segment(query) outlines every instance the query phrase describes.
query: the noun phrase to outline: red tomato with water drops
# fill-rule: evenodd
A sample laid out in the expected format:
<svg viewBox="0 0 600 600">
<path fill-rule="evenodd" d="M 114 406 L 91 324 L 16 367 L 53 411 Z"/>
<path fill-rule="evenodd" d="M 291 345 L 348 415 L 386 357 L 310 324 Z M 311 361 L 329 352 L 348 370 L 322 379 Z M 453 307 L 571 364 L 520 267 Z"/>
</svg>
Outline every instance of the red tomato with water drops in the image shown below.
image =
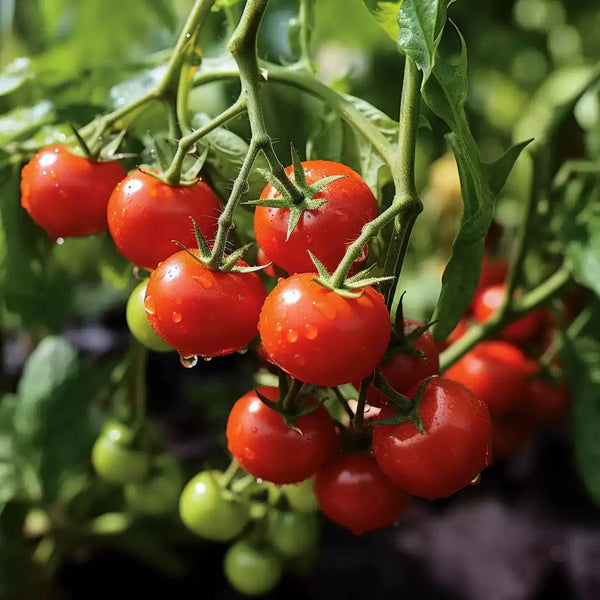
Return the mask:
<svg viewBox="0 0 600 600">
<path fill-rule="evenodd" d="M 311 185 L 326 177 L 340 175 L 345 177 L 332 182 L 315 195 L 314 199 L 324 198 L 326 202 L 317 209 L 305 211 L 286 242 L 290 210 L 286 208 L 257 207 L 254 218 L 254 230 L 257 243 L 274 262 L 289 273 L 315 272 L 315 268 L 307 251 L 311 251 L 330 272 L 334 271 L 343 257 L 348 246 L 360 235 L 363 225 L 372 220 L 378 215 L 377 201 L 367 184 L 360 175 L 345 165 L 331 161 L 315 160 L 302 163 L 307 185 Z M 279 192 L 270 184 L 264 188 L 261 198 L 268 199 L 280 197 Z M 285 171 L 293 180 L 293 166 L 288 166 Z"/>
<path fill-rule="evenodd" d="M 398 521 L 410 501 L 410 496 L 396 487 L 384 474 L 374 458 L 366 453 L 355 452 L 346 454 L 336 454 L 317 472 L 314 489 L 320 508 L 329 519 L 357 534 L 384 528 Z"/>
<path fill-rule="evenodd" d="M 225 355 L 244 348 L 256 336 L 259 314 L 266 294 L 263 284 L 256 273 L 223 272 L 210 270 L 185 251 L 180 251 L 163 261 L 149 277 L 144 305 L 151 326 L 167 343 L 179 351 L 182 357 L 198 355 L 205 357 Z M 246 265 L 240 260 L 239 265 Z"/>
<path fill-rule="evenodd" d="M 462 383 L 470 388 L 486 402 L 493 418 L 508 414 L 516 408 L 522 401 L 525 389 L 526 379 L 533 374 L 534 368 L 531 363 L 520 349 L 510 343 L 502 341 L 487 341 L 479 344 L 465 355 L 445 372 L 445 377 Z"/>
<path fill-rule="evenodd" d="M 418 411 L 422 421 L 424 433 L 420 433 L 412 421 L 396 425 L 376 425 L 373 429 L 373 453 L 384 474 L 401 489 L 413 495 L 433 499 L 448 496 L 469 484 L 490 462 L 492 438 L 492 424 L 489 412 L 483 400 L 467 387 L 457 382 L 441 377 L 435 377 L 427 383 Z M 382 418 L 394 415 L 394 411 L 390 408 L 382 410 Z M 416 387 L 411 393 L 411 398 L 417 393 Z"/>
<path fill-rule="evenodd" d="M 391 334 L 389 315 L 382 295 L 371 287 L 366 287 L 359 297 L 346 298 L 328 289 L 316 282 L 314 274 L 304 273 L 281 280 L 268 296 L 261 311 L 259 329 L 263 346 L 270 360 L 296 379 L 319 386 L 334 386 L 364 378 L 372 372 L 383 356 L 390 340 Z"/>
<path fill-rule="evenodd" d="M 537 309 L 526 314 L 509 325 L 502 330 L 502 336 L 508 340 L 516 342 L 523 342 L 530 339 L 536 334 L 544 320 L 543 310 Z M 502 283 L 488 287 L 480 292 L 474 301 L 474 316 L 477 321 L 481 323 L 487 322 L 500 307 L 503 301 L 505 293 L 505 287 Z"/>
<path fill-rule="evenodd" d="M 25 166 L 22 171 L 21 188 L 21 204 L 35 222 L 45 230 L 52 239 L 92 235 L 107 230 L 106 206 L 113 189 L 128 173 L 118 161 L 97 162 L 73 153 L 65 146 L 60 144 L 47 147 L 39 151 Z"/>
<path fill-rule="evenodd" d="M 114 190 L 108 203 L 107 215 L 110 232 L 119 252 L 137 266 L 150 270 L 155 269 L 159 263 L 179 250 L 172 240 L 177 241 L 190 249 L 197 246 L 190 216 L 194 219 L 208 242 L 212 241 L 216 233 L 221 206 L 220 200 L 213 190 L 203 181 L 190 185 L 171 186 L 138 169 L 130 173 Z"/>
<path fill-rule="evenodd" d="M 335 444 L 335 427 L 334 422 L 328 411 L 322 406 L 315 411 L 296 419 L 295 425 L 302 433 L 286 426 L 283 416 L 266 405 L 253 389 L 236 401 L 229 415 L 226 431 L 228 448 L 240 466 L 256 477 L 278 484 L 286 484 L 299 483 L 312 476 L 334 450 Z M 277 387 L 259 387 L 258 392 L 270 400 L 277 403 L 279 392 Z M 305 402 L 312 403 L 317 402 L 314 398 L 308 398 Z"/>
<path fill-rule="evenodd" d="M 526 382 L 526 387 L 524 396 L 523 411 L 524 416 L 536 425 L 545 426 L 553 425 L 565 420 L 568 416 L 569 412 L 569 387 L 565 384 L 553 385 L 541 379 L 534 379 Z"/>
</svg>

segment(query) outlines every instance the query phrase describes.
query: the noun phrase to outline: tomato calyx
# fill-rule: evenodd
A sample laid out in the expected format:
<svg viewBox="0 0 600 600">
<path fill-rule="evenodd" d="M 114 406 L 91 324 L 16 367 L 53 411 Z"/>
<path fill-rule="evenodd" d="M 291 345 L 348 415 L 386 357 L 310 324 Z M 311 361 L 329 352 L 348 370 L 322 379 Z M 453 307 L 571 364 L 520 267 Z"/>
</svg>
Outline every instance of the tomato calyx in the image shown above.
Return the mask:
<svg viewBox="0 0 600 600">
<path fill-rule="evenodd" d="M 415 396 L 411 398 L 400 393 L 393 389 L 380 373 L 376 371 L 373 383 L 375 387 L 384 393 L 387 397 L 392 407 L 396 409 L 396 414 L 385 418 L 370 421 L 366 424 L 370 427 L 378 425 L 398 425 L 407 422 L 412 422 L 420 434 L 424 434 L 424 430 L 422 420 L 419 412 L 419 408 L 429 381 L 436 376 L 434 375 L 426 378 L 420 383 Z"/>
<path fill-rule="evenodd" d="M 270 171 L 259 169 L 259 173 L 281 194 L 279 198 L 253 200 L 244 202 L 245 205 L 284 209 L 289 209 L 289 216 L 286 240 L 287 242 L 305 210 L 315 210 L 321 207 L 327 200 L 323 198 L 315 198 L 316 195 L 333 182 L 348 177 L 344 175 L 335 175 L 325 177 L 308 186 L 303 167 L 293 144 L 291 144 L 291 152 L 294 177 L 293 185 L 298 194 L 294 197 Z"/>
<path fill-rule="evenodd" d="M 404 331 L 402 326 L 394 328 L 392 334 L 392 340 L 381 363 L 387 363 L 391 362 L 392 358 L 398 354 L 403 354 L 417 357 L 427 362 L 430 362 L 426 353 L 415 347 L 415 343 L 437 322 L 434 320 L 412 329 L 409 334 Z M 398 322 L 402 324 L 404 320 L 401 317 Z"/>
<path fill-rule="evenodd" d="M 118 153 L 117 151 L 123 140 L 126 134 L 125 128 L 115 135 L 111 136 L 106 144 L 105 142 L 98 148 L 93 151 L 74 125 L 70 122 L 66 124 L 71 130 L 75 138 L 75 144 L 68 149 L 77 156 L 96 162 L 112 162 L 127 158 L 134 158 L 136 155 L 132 153 Z"/>
<path fill-rule="evenodd" d="M 269 399 L 257 389 L 254 390 L 259 399 L 269 408 L 282 416 L 286 427 L 291 429 L 302 435 L 304 434 L 296 425 L 296 420 L 303 416 L 316 412 L 325 402 L 321 399 L 316 402 L 302 405 L 302 401 L 307 395 L 303 389 L 305 383 L 295 380 L 289 388 L 279 386 L 279 401 L 273 401 Z"/>
</svg>

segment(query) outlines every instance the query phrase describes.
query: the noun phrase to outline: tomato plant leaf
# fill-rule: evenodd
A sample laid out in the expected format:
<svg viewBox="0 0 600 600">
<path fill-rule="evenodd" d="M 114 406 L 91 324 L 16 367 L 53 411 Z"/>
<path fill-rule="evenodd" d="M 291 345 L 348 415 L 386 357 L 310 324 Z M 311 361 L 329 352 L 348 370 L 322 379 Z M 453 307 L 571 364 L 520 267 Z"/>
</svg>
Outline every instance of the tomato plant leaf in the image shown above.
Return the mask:
<svg viewBox="0 0 600 600">
<path fill-rule="evenodd" d="M 25 57 L 19 57 L 6 66 L 0 73 L 0 97 L 10 94 L 18 89 L 35 76 L 31 68 L 31 61 Z"/>
<path fill-rule="evenodd" d="M 402 0 L 389 1 L 373 0 L 363 0 L 365 5 L 373 15 L 375 19 L 383 30 L 387 33 L 392 40 L 396 41 L 399 33 L 398 13 L 402 4 Z"/>
<path fill-rule="evenodd" d="M 43 125 L 48 124 L 54 121 L 56 116 L 55 109 L 52 103 L 48 101 L 42 101 L 32 106 L 16 108 L 0 116 L 0 144 L 4 144 L 25 135 L 33 132 Z"/>
</svg>

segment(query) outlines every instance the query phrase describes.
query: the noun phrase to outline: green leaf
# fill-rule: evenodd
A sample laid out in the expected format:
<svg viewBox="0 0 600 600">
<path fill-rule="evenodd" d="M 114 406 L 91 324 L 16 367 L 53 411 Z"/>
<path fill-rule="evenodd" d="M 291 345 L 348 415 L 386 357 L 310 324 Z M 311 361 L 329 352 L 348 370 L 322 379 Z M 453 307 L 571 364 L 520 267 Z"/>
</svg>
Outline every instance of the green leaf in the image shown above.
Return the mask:
<svg viewBox="0 0 600 600">
<path fill-rule="evenodd" d="M 43 101 L 33 106 L 14 109 L 0 117 L 0 145 L 1 145 L 25 135 L 33 132 L 43 125 L 53 122 L 56 117 L 55 109 L 52 103 L 48 101 Z"/>
<path fill-rule="evenodd" d="M 0 97 L 7 95 L 17 90 L 28 81 L 34 78 L 34 74 L 31 68 L 31 63 L 29 59 L 25 57 L 19 57 L 14 60 L 0 72 Z"/>
<path fill-rule="evenodd" d="M 373 15 L 380 26 L 389 36 L 392 40 L 396 41 L 399 33 L 398 13 L 402 4 L 402 0 L 397 0 L 392 2 L 377 0 L 363 0 L 368 9 Z"/>
<path fill-rule="evenodd" d="M 92 441 L 92 432 L 88 416 L 89 404 L 93 396 L 89 376 L 82 367 L 76 351 L 68 342 L 59 337 L 47 337 L 39 344 L 26 362 L 18 388 L 18 401 L 15 407 L 14 422 L 16 433 L 39 473 L 45 499 L 48 503 L 55 498 L 67 475 L 82 464 L 88 455 Z"/>
<path fill-rule="evenodd" d="M 566 339 L 561 353 L 562 359 L 570 384 L 574 399 L 573 416 L 573 436 L 576 464 L 588 491 L 596 503 L 600 504 L 600 437 L 598 433 L 600 429 L 600 343 L 598 339 L 598 326 L 596 330 L 574 340 Z"/>
<path fill-rule="evenodd" d="M 0 513 L 8 501 L 17 497 L 22 490 L 23 487 L 19 465 L 17 443 L 14 431 L 14 411 L 17 400 L 15 396 L 4 396 L 0 402 Z"/>
<path fill-rule="evenodd" d="M 138 99 L 151 90 L 161 81 L 166 71 L 166 65 L 160 65 L 144 71 L 127 80 L 121 82 L 115 85 L 110 89 L 109 96 L 110 106 L 114 109 L 123 107 Z"/>
</svg>

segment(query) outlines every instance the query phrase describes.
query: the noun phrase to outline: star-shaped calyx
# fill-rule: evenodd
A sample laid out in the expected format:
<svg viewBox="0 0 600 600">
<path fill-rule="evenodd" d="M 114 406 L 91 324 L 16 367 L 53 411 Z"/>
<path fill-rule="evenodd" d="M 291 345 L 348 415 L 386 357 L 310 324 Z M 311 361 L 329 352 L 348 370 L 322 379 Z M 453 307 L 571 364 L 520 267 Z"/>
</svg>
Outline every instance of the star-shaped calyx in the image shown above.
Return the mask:
<svg viewBox="0 0 600 600">
<path fill-rule="evenodd" d="M 337 175 L 325 177 L 309 185 L 307 183 L 303 167 L 295 148 L 292 143 L 291 151 L 294 181 L 289 180 L 292 186 L 290 190 L 277 178 L 269 171 L 260 169 L 261 174 L 281 195 L 277 198 L 252 200 L 243 203 L 252 206 L 262 206 L 272 208 L 289 209 L 289 218 L 286 239 L 287 242 L 305 210 L 315 210 L 319 208 L 326 202 L 326 198 L 314 198 L 318 193 L 331 183 L 347 175 Z"/>
</svg>

